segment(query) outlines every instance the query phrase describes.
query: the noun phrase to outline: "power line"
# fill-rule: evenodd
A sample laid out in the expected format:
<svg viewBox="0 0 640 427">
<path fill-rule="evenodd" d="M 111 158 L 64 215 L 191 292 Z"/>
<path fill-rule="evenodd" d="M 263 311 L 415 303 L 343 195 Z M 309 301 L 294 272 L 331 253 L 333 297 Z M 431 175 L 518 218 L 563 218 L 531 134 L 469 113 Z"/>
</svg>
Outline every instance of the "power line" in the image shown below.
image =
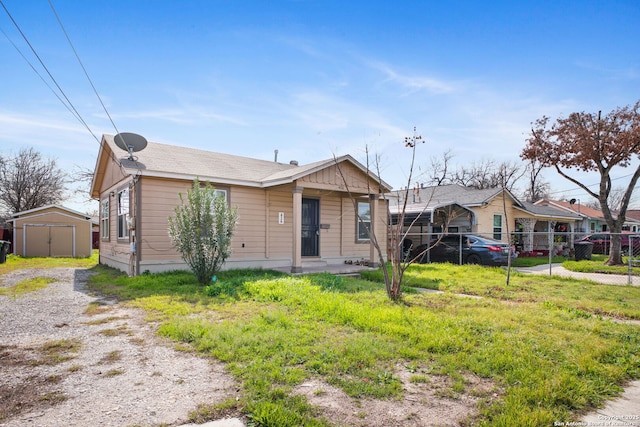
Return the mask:
<svg viewBox="0 0 640 427">
<path fill-rule="evenodd" d="M 88 73 L 77 52 L 63 24 L 60 19 L 54 6 L 51 0 L 48 0 L 49 4 L 60 26 L 62 31 L 66 38 L 77 60 L 91 86 L 103 109 L 117 133 L 119 133 L 118 129 L 107 109 L 94 84 Z"/>
<path fill-rule="evenodd" d="M 549 193 L 549 195 L 563 193 L 570 193 L 574 191 L 580 191 L 584 192 L 585 190 L 581 187 L 573 187 L 575 188 L 565 190 L 553 191 Z M 633 175 L 633 173 L 614 178 L 612 178 L 611 181 L 615 181 L 627 178 Z M 600 184 L 599 182 L 593 184 L 585 185 L 586 187 L 590 187 L 599 186 Z"/>
<path fill-rule="evenodd" d="M 29 47 L 49 77 L 68 104 L 68 107 L 72 109 L 76 118 L 83 124 L 96 140 L 98 139 L 84 120 L 59 84 L 34 48 L 24 33 L 7 8 L 2 0 L 0 0 L 0 3 L 13 24 Z M 63 101 L 63 104 L 67 105 Z"/>
<path fill-rule="evenodd" d="M 62 88 L 44 63 L 44 62 L 24 33 L 17 22 L 7 8 L 2 0 L 0 0 L 0 4 L 3 8 L 15 27 L 31 50 L 53 83 L 54 83 L 60 94 L 58 94 L 49 84 L 17 46 L 4 31 L 2 31 L 5 36 L 31 68 L 64 106 L 88 131 L 102 148 L 102 140 L 98 138 L 73 104 Z M 93 89 L 110 121 L 117 133 L 118 133 L 117 127 L 112 119 L 79 57 L 50 0 L 49 3 L 73 51 Z M 123 176 L 127 176 L 122 163 L 116 158 L 115 153 L 111 152 L 110 157 L 112 161 L 118 165 Z M 60 96 L 64 97 L 64 101 Z"/>
<path fill-rule="evenodd" d="M 84 74 L 92 88 L 94 93 L 98 99 L 103 109 L 114 129 L 116 133 L 116 135 L 120 133 L 117 126 L 112 118 L 87 71 L 70 38 L 51 0 L 47 0 L 59 24 L 61 29 L 67 40 Z M 134 160 L 137 170 L 134 181 L 143 173 L 138 162 Z M 117 161 L 123 174 L 125 176 L 124 169 L 121 162 Z"/>
<path fill-rule="evenodd" d="M 73 110 L 60 96 L 51 86 L 22 52 L 18 46 L 13 42 L 5 31 L 0 28 L 0 31 L 23 59 L 43 82 L 57 98 L 78 121 L 82 122 L 81 118 L 79 118 Z"/>
</svg>

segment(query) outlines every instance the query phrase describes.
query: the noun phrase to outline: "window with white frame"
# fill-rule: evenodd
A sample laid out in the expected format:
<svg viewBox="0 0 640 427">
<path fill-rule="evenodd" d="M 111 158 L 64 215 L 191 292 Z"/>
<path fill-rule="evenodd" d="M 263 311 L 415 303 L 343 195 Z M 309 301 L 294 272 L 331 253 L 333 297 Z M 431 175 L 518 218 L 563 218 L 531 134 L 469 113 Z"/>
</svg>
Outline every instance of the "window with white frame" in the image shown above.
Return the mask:
<svg viewBox="0 0 640 427">
<path fill-rule="evenodd" d="M 207 187 L 207 184 L 210 184 L 209 188 L 213 188 L 214 190 L 214 199 L 218 197 L 222 197 L 225 201 L 229 202 L 229 192 L 228 188 L 222 188 L 222 189 L 215 187 L 209 183 L 205 182 L 200 182 L 200 188 L 203 189 Z"/>
<path fill-rule="evenodd" d="M 502 238 L 502 215 L 497 214 L 493 214 L 493 238 L 496 240 L 501 240 Z"/>
<path fill-rule="evenodd" d="M 118 239 L 129 239 L 129 233 L 128 222 L 130 210 L 130 205 L 129 190 L 130 189 L 126 188 L 118 192 L 117 199 L 117 206 L 118 228 Z"/>
<path fill-rule="evenodd" d="M 101 201 L 100 225 L 101 239 L 104 240 L 109 240 L 110 234 L 110 208 L 109 197 Z"/>
<path fill-rule="evenodd" d="M 368 241 L 370 238 L 369 231 L 371 227 L 371 217 L 370 204 L 367 202 L 358 202 L 357 206 L 358 210 L 358 215 L 356 219 L 357 223 L 357 241 Z"/>
</svg>

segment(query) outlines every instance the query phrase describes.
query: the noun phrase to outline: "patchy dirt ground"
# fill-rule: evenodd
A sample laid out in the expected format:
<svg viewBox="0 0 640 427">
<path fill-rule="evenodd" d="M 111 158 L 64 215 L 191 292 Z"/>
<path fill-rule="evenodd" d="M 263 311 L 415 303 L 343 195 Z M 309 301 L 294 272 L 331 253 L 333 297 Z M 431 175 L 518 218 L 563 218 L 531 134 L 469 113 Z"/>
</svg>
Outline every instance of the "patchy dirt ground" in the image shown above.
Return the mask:
<svg viewBox="0 0 640 427">
<path fill-rule="evenodd" d="M 142 311 L 99 299 L 87 293 L 84 286 L 89 274 L 81 269 L 19 270 L 0 278 L 0 286 L 7 287 L 27 278 L 50 277 L 58 280 L 42 290 L 16 297 L 0 297 L 0 427 L 35 426 L 176 426 L 187 422 L 189 414 L 200 404 L 210 404 L 238 397 L 237 385 L 226 373 L 223 365 L 172 348 L 172 344 L 155 335 L 154 325 L 146 322 Z M 394 374 L 403 381 L 404 395 L 401 400 L 352 399 L 339 389 L 315 379 L 298 386 L 293 392 L 306 396 L 309 402 L 317 407 L 320 414 L 337 426 L 387 427 L 472 425 L 479 401 L 492 401 L 499 393 L 489 381 L 474 377 L 466 377 L 463 391 L 457 392 L 447 377 L 409 371 L 405 366 L 398 366 Z"/>
<path fill-rule="evenodd" d="M 26 426 L 144 426 L 175 425 L 187 422 L 189 414 L 201 403 L 206 404 L 223 401 L 236 395 L 236 386 L 220 364 L 186 353 L 177 351 L 155 334 L 152 326 L 144 321 L 144 312 L 116 304 L 95 304 L 96 298 L 89 295 L 83 289 L 88 274 L 82 270 L 68 269 L 22 270 L 2 277 L 2 286 L 10 286 L 29 277 L 52 277 L 58 280 L 39 291 L 15 297 L 0 297 L 0 402 L 0 425 L 8 427 Z"/>
</svg>

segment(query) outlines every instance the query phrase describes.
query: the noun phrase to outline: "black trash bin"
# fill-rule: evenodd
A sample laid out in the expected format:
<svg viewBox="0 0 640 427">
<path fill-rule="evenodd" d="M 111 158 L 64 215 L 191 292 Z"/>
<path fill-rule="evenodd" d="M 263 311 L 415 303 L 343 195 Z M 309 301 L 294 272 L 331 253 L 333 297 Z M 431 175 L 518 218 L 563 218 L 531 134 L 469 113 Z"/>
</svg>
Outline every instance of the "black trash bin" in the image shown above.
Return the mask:
<svg viewBox="0 0 640 427">
<path fill-rule="evenodd" d="M 9 250 L 10 241 L 6 241 L 0 240 L 0 264 L 6 262 L 6 257 Z"/>
<path fill-rule="evenodd" d="M 585 260 L 591 260 L 593 247 L 593 242 L 574 242 L 575 258 L 576 261 Z"/>
</svg>

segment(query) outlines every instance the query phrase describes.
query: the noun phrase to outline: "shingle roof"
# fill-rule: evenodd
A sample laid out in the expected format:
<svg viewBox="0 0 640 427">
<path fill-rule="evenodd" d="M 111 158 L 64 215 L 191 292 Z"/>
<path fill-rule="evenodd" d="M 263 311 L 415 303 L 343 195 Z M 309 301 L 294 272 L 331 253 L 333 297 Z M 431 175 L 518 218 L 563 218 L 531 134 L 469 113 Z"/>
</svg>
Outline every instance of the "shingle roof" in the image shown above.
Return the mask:
<svg viewBox="0 0 640 427">
<path fill-rule="evenodd" d="M 171 177 L 176 178 L 189 178 L 198 177 L 202 180 L 208 180 L 220 183 L 232 183 L 253 186 L 270 186 L 293 181 L 301 177 L 343 161 L 348 161 L 364 171 L 364 167 L 350 156 L 344 156 L 334 159 L 328 159 L 300 166 L 292 164 L 286 164 L 240 156 L 153 142 L 149 142 L 144 150 L 134 153 L 133 160 L 128 158 L 128 153 L 116 146 L 112 135 L 103 135 L 103 139 L 120 160 L 123 167 L 131 172 L 138 171 L 143 175 Z M 390 187 L 387 183 L 381 182 L 389 191 Z"/>
<path fill-rule="evenodd" d="M 502 188 L 477 189 L 470 187 L 466 187 L 456 184 L 448 185 L 420 187 L 409 191 L 409 197 L 416 201 L 408 204 L 406 212 L 421 211 L 430 211 L 435 208 L 440 206 L 457 204 L 468 208 L 481 205 L 488 202 L 501 193 Z M 514 201 L 514 206 L 526 212 L 535 216 L 539 216 L 568 219 L 580 219 L 579 215 L 556 208 L 529 203 L 520 201 L 508 192 Z M 396 205 L 397 197 L 390 197 L 390 209 L 397 212 L 400 208 Z M 394 196 L 399 192 L 393 192 Z"/>
<path fill-rule="evenodd" d="M 563 210 L 572 212 L 580 216 L 589 218 L 603 220 L 604 222 L 604 217 L 601 211 L 589 207 L 584 205 L 578 204 L 571 204 L 570 202 L 564 201 L 545 199 L 543 199 L 536 202 L 535 205 L 540 206 L 545 205 L 555 207 Z"/>
<path fill-rule="evenodd" d="M 626 211 L 626 217 L 632 219 L 640 221 L 640 210 L 632 209 L 630 209 Z"/>
<path fill-rule="evenodd" d="M 520 202 L 522 209 L 528 212 L 537 216 L 553 217 L 560 218 L 580 219 L 581 217 L 577 214 L 570 212 L 565 211 L 550 206 L 542 205 L 537 205 L 533 203 L 525 202 Z"/>
<path fill-rule="evenodd" d="M 420 200 L 429 201 L 429 204 L 441 204 L 449 201 L 453 201 L 465 206 L 474 205 L 478 205 L 489 200 L 496 195 L 500 193 L 501 189 L 493 188 L 480 190 L 455 184 L 449 184 L 451 185 L 421 187 L 410 191 L 416 192 Z"/>
</svg>

